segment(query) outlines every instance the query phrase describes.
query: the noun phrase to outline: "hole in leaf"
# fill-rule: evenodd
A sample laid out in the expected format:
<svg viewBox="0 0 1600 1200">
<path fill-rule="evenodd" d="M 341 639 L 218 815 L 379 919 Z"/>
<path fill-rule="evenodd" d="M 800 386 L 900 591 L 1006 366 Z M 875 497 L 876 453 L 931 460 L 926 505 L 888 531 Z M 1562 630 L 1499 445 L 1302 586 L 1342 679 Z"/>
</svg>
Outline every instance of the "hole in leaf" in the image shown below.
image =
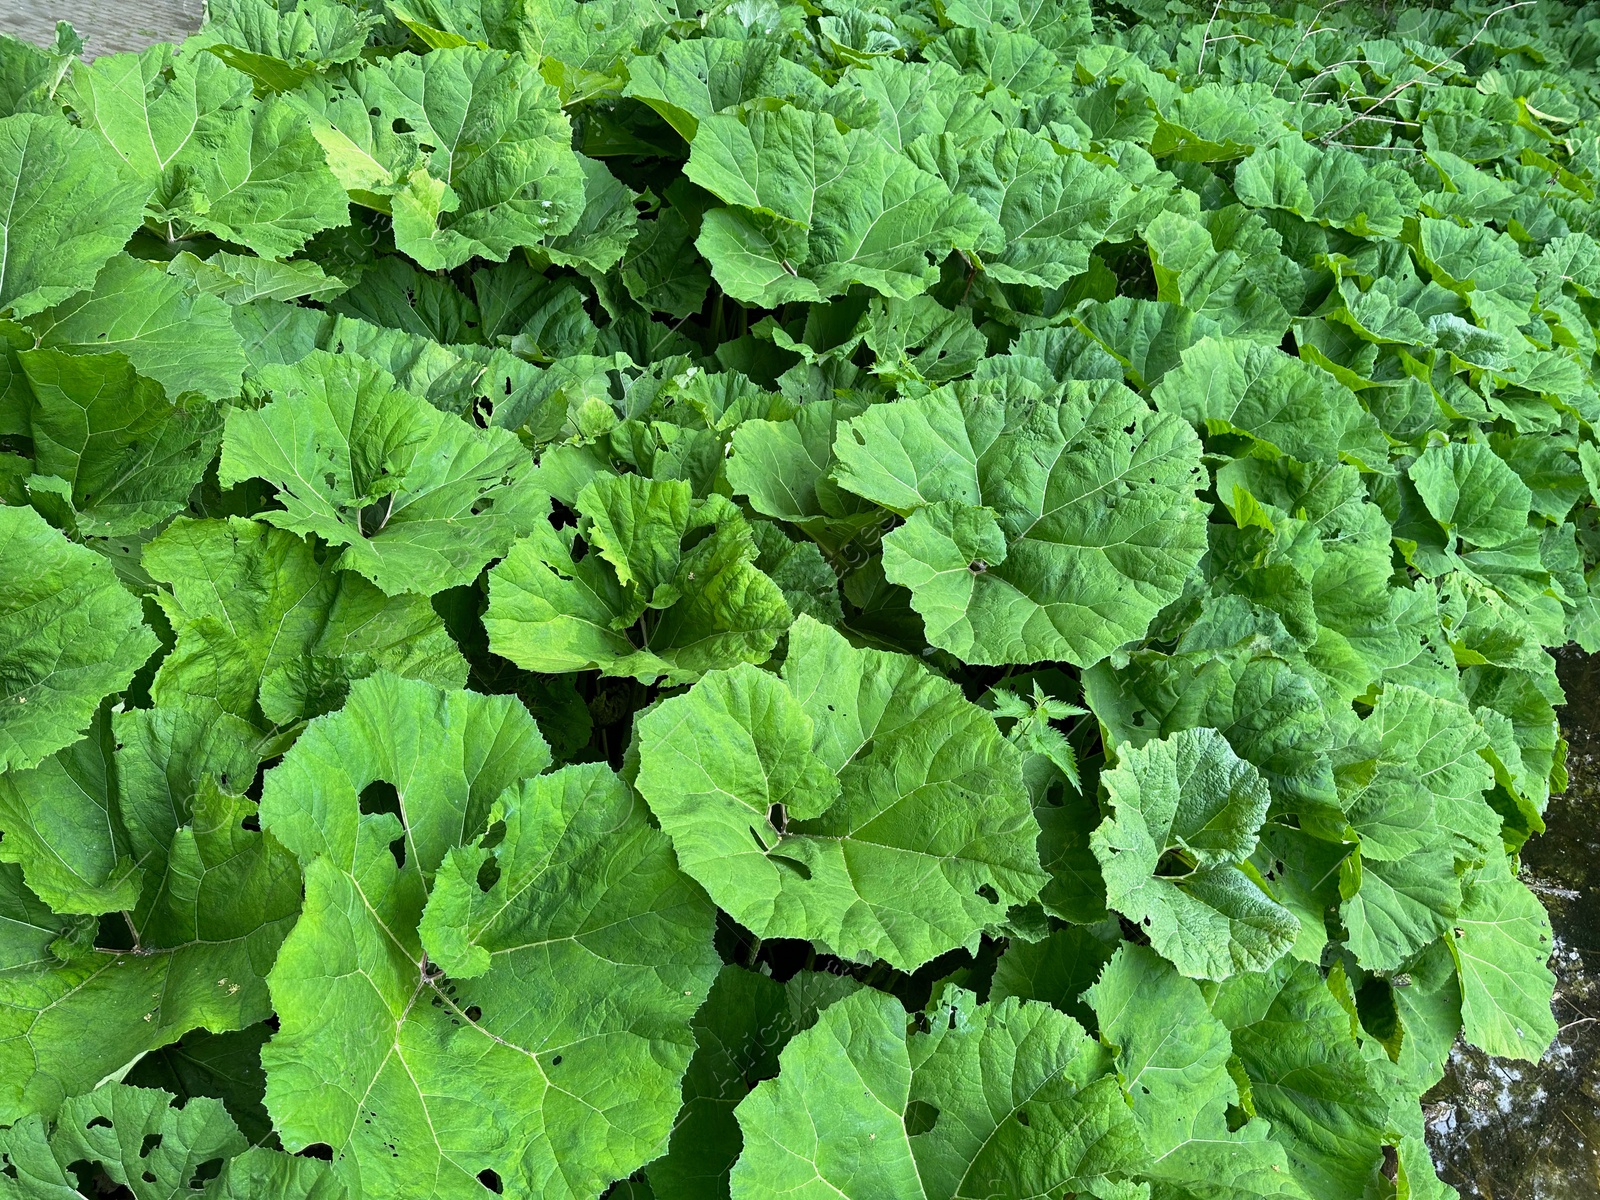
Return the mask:
<svg viewBox="0 0 1600 1200">
<path fill-rule="evenodd" d="M 905 1123 L 906 1131 L 909 1136 L 916 1136 L 933 1130 L 940 1115 L 940 1110 L 925 1101 L 913 1100 L 906 1108 Z"/>
<path fill-rule="evenodd" d="M 261 828 L 259 818 L 259 814 L 252 812 L 241 820 L 241 828 L 255 832 L 259 832 Z"/>
<path fill-rule="evenodd" d="M 976 574 L 985 573 L 988 569 L 988 563 L 984 560 L 978 559 L 971 562 L 968 568 L 971 573 Z"/>
<path fill-rule="evenodd" d="M 394 133 L 402 134 L 415 132 L 414 127 L 405 119 L 401 117 L 396 117 L 391 124 L 391 128 Z"/>
<path fill-rule="evenodd" d="M 329 1161 L 333 1161 L 333 1151 L 330 1145 L 318 1142 L 310 1144 L 298 1152 L 298 1156 Z"/>
<path fill-rule="evenodd" d="M 406 838 L 404 834 L 389 843 L 389 849 L 398 869 L 404 869 L 406 861 Z"/>
<path fill-rule="evenodd" d="M 558 1066 L 563 1062 L 563 1055 L 557 1054 L 551 1059 L 551 1067 Z"/>
<path fill-rule="evenodd" d="M 687 554 L 695 547 L 711 535 L 714 530 L 713 526 L 707 525 L 688 531 L 680 540 L 680 553 Z"/>
<path fill-rule="evenodd" d="M 162 1144 L 163 1136 L 159 1133 L 150 1133 L 143 1138 L 139 1153 L 139 1158 L 146 1158 L 157 1148 Z"/>
<path fill-rule="evenodd" d="M 477 1178 L 479 1183 L 488 1191 L 495 1194 L 501 1194 L 503 1190 L 502 1180 L 493 1169 L 485 1169 L 478 1174 Z"/>
<path fill-rule="evenodd" d="M 1031 1122 L 1026 1110 L 1019 1110 L 1016 1114 L 1016 1119 L 1020 1125 L 1026 1127 L 1030 1126 Z"/>
<path fill-rule="evenodd" d="M 476 881 L 480 891 L 486 893 L 490 892 L 500 877 L 501 871 L 496 858 L 490 857 L 481 864 L 476 876 Z"/>
<path fill-rule="evenodd" d="M 87 1128 L 112 1128 L 112 1122 L 107 1118 L 103 1116 L 96 1116 L 87 1123 Z"/>
<path fill-rule="evenodd" d="M 989 884 L 985 884 L 976 889 L 976 894 L 992 904 L 999 904 L 999 898 L 995 888 Z"/>
<path fill-rule="evenodd" d="M 803 862 L 782 855 L 768 854 L 769 860 L 775 864 L 793 871 L 803 879 L 808 880 L 813 876 L 809 867 Z"/>
<path fill-rule="evenodd" d="M 157 1177 L 153 1172 L 146 1170 L 141 1173 L 141 1177 L 145 1182 L 152 1183 L 157 1183 Z"/>
<path fill-rule="evenodd" d="M 189 1182 L 189 1188 L 196 1190 L 202 1190 L 208 1181 L 220 1175 L 225 1162 L 220 1156 L 206 1160 L 197 1166 Z"/>
<path fill-rule="evenodd" d="M 359 811 L 363 814 L 389 813 L 401 817 L 401 807 L 397 789 L 390 783 L 383 780 L 374 780 L 361 791 L 359 798 Z"/>
<path fill-rule="evenodd" d="M 767 814 L 768 823 L 781 834 L 785 830 L 786 824 L 786 815 L 784 807 L 781 803 L 770 804 Z"/>
<path fill-rule="evenodd" d="M 481 1008 L 476 1005 L 471 1005 L 464 1010 L 464 1014 L 470 1021 L 477 1022 L 481 1019 L 482 1013 Z"/>
<path fill-rule="evenodd" d="M 581 562 L 586 555 L 588 550 L 587 542 L 581 537 L 575 537 L 571 551 L 571 557 L 572 561 L 575 565 Z"/>
<path fill-rule="evenodd" d="M 493 822 L 480 840 L 480 846 L 484 849 L 493 849 L 499 846 L 504 839 L 506 832 L 506 823 L 502 820 Z"/>
<path fill-rule="evenodd" d="M 1162 855 L 1155 873 L 1158 877 L 1177 878 L 1185 877 L 1191 874 L 1193 869 L 1178 853 L 1170 851 Z"/>
<path fill-rule="evenodd" d="M 493 508 L 494 502 L 493 497 L 483 497 L 478 500 L 471 506 L 470 511 L 472 515 L 481 515 Z"/>
</svg>

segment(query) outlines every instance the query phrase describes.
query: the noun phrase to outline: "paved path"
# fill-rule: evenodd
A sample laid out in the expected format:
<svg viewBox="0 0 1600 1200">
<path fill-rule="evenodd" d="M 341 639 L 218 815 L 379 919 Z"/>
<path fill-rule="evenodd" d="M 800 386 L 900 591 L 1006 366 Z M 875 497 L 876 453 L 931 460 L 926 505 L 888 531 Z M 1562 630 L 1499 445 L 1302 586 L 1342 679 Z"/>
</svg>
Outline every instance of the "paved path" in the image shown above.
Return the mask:
<svg viewBox="0 0 1600 1200">
<path fill-rule="evenodd" d="M 85 57 L 139 49 L 161 40 L 180 40 L 199 27 L 204 0 L 0 0 L 0 30 L 39 44 L 53 41 L 56 21 L 66 19 L 87 42 Z"/>
</svg>

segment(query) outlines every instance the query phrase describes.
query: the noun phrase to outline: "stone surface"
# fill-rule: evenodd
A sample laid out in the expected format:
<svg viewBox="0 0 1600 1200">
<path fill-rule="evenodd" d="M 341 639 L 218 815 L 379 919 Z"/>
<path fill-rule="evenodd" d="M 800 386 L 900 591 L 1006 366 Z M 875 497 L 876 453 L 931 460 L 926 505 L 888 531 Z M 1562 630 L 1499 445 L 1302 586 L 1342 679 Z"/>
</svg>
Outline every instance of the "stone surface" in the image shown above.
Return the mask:
<svg viewBox="0 0 1600 1200">
<path fill-rule="evenodd" d="M 1562 711 L 1563 730 L 1570 743 L 1570 786 L 1565 794 L 1553 798 L 1545 815 L 1548 830 L 1524 847 L 1522 877 L 1550 910 L 1555 937 L 1551 966 L 1557 977 L 1556 1016 L 1562 1032 L 1538 1065 L 1493 1059 L 1458 1042 L 1444 1080 L 1424 1099 L 1428 1134 L 1442 1178 L 1456 1187 L 1466 1200 L 1576 1200 L 1600 1195 L 1600 888 L 1600 656 L 1586 656 L 1571 648 L 1560 655 L 1560 676 L 1569 701 Z"/>
<path fill-rule="evenodd" d="M 6 0 L 0 0 L 0 30 L 37 43 L 52 42 L 57 20 L 67 20 L 87 42 L 85 57 L 141 49 L 159 40 L 179 41 L 199 27 L 203 13 L 203 0 Z"/>
</svg>

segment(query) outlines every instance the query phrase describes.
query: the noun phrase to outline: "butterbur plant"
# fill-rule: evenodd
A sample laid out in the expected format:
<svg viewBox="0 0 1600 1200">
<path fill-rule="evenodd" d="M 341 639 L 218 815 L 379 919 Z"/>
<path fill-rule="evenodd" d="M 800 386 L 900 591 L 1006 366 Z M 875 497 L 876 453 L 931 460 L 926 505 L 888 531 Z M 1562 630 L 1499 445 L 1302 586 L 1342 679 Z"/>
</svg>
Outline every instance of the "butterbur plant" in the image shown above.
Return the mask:
<svg viewBox="0 0 1600 1200">
<path fill-rule="evenodd" d="M 1454 1194 L 1433 1172 L 1419 1106 L 1457 1041 L 1532 1062 L 1553 1042 L 1551 928 L 1517 861 L 1566 775 L 1553 648 L 1600 650 L 1599 390 L 1600 4 L 1307 5 L 1177 0 L 745 0 L 699 7 L 655 0 L 216 0 L 192 39 L 89 59 L 67 25 L 51 47 L 0 44 L 0 666 L 0 1197 L 609 1197 L 897 1200 L 1416 1200 Z"/>
</svg>

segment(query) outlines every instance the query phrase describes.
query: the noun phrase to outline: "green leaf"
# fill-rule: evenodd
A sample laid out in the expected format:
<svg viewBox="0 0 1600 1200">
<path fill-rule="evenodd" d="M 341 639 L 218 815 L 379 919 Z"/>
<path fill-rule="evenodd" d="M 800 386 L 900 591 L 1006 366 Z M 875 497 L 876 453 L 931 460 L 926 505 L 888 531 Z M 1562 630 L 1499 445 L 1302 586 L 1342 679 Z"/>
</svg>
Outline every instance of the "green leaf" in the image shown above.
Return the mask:
<svg viewBox="0 0 1600 1200">
<path fill-rule="evenodd" d="M 315 722 L 264 784 L 262 821 L 307 863 L 306 912 L 273 969 L 271 983 L 281 1028 L 262 1055 L 268 1078 L 267 1105 L 286 1147 L 322 1142 L 334 1147 L 336 1173 L 354 1189 L 386 1193 L 425 1175 L 439 1196 L 479 1196 L 479 1173 L 492 1170 L 509 1192 L 592 1196 L 664 1151 L 693 1044 L 689 1023 L 716 975 L 711 906 L 676 869 L 667 839 L 649 825 L 642 803 L 601 763 L 532 778 L 550 759 L 530 717 L 514 699 L 446 691 L 382 676 L 357 684 L 344 711 Z M 396 799 L 387 808 L 362 801 L 374 780 L 391 784 Z M 529 1006 L 530 991 L 549 1002 Z"/>
<path fill-rule="evenodd" d="M 779 1053 L 795 1035 L 814 1025 L 821 1011 L 860 986 L 851 977 L 803 970 L 781 985 L 767 976 L 731 965 L 723 967 L 693 1022 L 696 1049 L 684 1079 L 683 1108 L 675 1121 L 668 1152 L 646 1169 L 656 1200 L 697 1200 L 709 1196 L 727 1198 L 729 1173 L 743 1146 L 734 1110 L 757 1082 L 777 1075 Z"/>
<path fill-rule="evenodd" d="M 1365 858 L 1397 860 L 1433 842 L 1435 827 L 1456 835 L 1457 858 L 1478 859 L 1498 845 L 1499 821 L 1480 794 L 1493 784 L 1493 770 L 1483 755 L 1491 741 L 1464 705 L 1403 685 L 1387 685 L 1375 705 L 1367 726 L 1380 740 L 1372 776 L 1346 802 L 1353 827 L 1360 833 Z"/>
<path fill-rule="evenodd" d="M 1254 262 L 1244 247 L 1234 248 L 1219 231 L 1170 209 L 1157 216 L 1145 230 L 1159 301 L 1180 306 L 1202 320 L 1214 322 L 1221 332 L 1254 338 L 1271 345 L 1279 340 L 1290 319 L 1288 309 L 1273 288 L 1280 266 L 1290 266 L 1271 244 L 1259 248 L 1265 263 Z"/>
<path fill-rule="evenodd" d="M 546 522 L 513 546 L 503 561 L 489 572 L 490 602 L 484 620 L 492 649 L 525 669 L 548 672 L 598 669 L 604 674 L 687 683 L 709 670 L 766 659 L 792 617 L 781 590 L 753 565 L 758 553 L 749 524 L 725 496 L 696 501 L 687 482 L 628 476 L 597 476 L 575 499 L 584 525 L 554 529 Z"/>
<path fill-rule="evenodd" d="M 894 998 L 864 989 L 828 1007 L 813 1027 L 795 1037 L 781 1053 L 779 1078 L 759 1084 L 736 1110 L 746 1147 L 732 1174 L 732 1195 L 738 1200 L 806 1189 L 814 1179 L 832 1195 L 960 1197 L 1055 1194 L 1097 1188 L 1136 1169 L 1144 1155 L 1135 1126 L 1101 1053 L 1072 1019 L 1045 1006 L 1009 1000 L 978 1008 L 957 992 L 934 1007 L 929 1032 L 906 1036 L 906 1014 Z"/>
<path fill-rule="evenodd" d="M 342 710 L 317 718 L 269 777 L 263 791 L 263 824 L 306 865 L 321 857 L 348 871 L 362 860 L 376 831 L 393 823 L 360 796 L 376 779 L 394 787 L 404 824 L 404 872 L 393 892 L 375 900 L 395 912 L 419 898 L 414 889 L 423 879 L 431 880 L 450 848 L 466 844 L 487 829 L 489 809 L 500 793 L 519 779 L 533 777 L 550 764 L 550 754 L 531 716 L 511 697 L 492 697 L 443 689 L 383 672 L 354 683 Z M 414 785 L 421 791 L 415 803 L 406 807 Z"/>
<path fill-rule="evenodd" d="M 1430 514 L 1445 530 L 1476 546 L 1493 549 L 1504 545 L 1525 531 L 1533 496 L 1524 481 L 1484 443 L 1451 443 L 1429 447 L 1412 465 L 1409 474 Z"/>
<path fill-rule="evenodd" d="M 96 914 L 123 909 L 136 937 L 142 933 L 158 906 L 174 834 L 190 821 L 193 802 L 208 775 L 224 788 L 249 788 L 260 757 L 256 732 L 237 718 L 208 719 L 183 709 L 138 709 L 109 715 L 103 707 L 86 737 L 33 769 L 0 776 L 0 857 L 19 863 L 31 889 L 59 912 Z"/>
<path fill-rule="evenodd" d="M 1154 411 L 1119 385 L 1070 383 L 1060 401 L 1034 401 L 1022 393 L 1000 397 L 984 389 L 936 391 L 923 398 L 873 407 L 840 430 L 835 446 L 842 486 L 911 520 L 885 539 L 884 569 L 891 581 L 909 587 L 932 643 L 970 662 L 999 664 L 1059 660 L 1087 666 L 1143 635 L 1155 613 L 1178 594 L 1203 551 L 1204 512 L 1195 497 L 1205 475 L 1194 433 L 1172 415 Z"/>
<path fill-rule="evenodd" d="M 629 295 L 639 304 L 652 311 L 663 312 L 681 321 L 701 310 L 711 283 L 708 267 L 691 246 L 696 234 L 677 207 L 663 207 L 654 219 L 638 221 L 635 237 L 629 243 L 620 266 L 621 280 Z"/>
<path fill-rule="evenodd" d="M 814 543 L 792 541 L 779 527 L 769 522 L 756 521 L 751 523 L 751 531 L 759 551 L 754 566 L 780 589 L 791 612 L 795 615 L 808 615 L 825 624 L 838 625 L 843 619 L 838 576 Z"/>
<path fill-rule="evenodd" d="M 1466 227 L 1451 221 L 1422 218 L 1419 222 L 1419 245 L 1421 261 L 1441 286 L 1464 296 L 1474 315 L 1489 328 L 1504 332 L 1525 322 L 1536 295 L 1536 278 L 1512 238 L 1480 225 Z"/>
<path fill-rule="evenodd" d="M 449 687 L 464 684 L 467 666 L 427 600 L 409 594 L 390 598 L 358 576 L 318 562 L 312 547 L 294 535 L 251 520 L 197 521 L 180 518 L 144 549 L 144 567 L 155 580 L 171 587 L 156 597 L 178 640 L 150 685 L 156 703 L 237 715 L 259 725 L 284 725 L 340 707 L 350 683 L 381 668 Z"/>
<path fill-rule="evenodd" d="M 147 529 L 182 509 L 213 458 L 221 436 L 222 412 L 219 406 L 192 391 L 170 396 L 158 381 L 142 376 L 123 353 L 76 355 L 55 348 L 24 351 L 17 356 L 34 395 L 31 418 L 36 472 L 63 479 L 80 531 L 86 536 L 119 537 Z"/>
<path fill-rule="evenodd" d="M 0 978 L 0 1120 L 11 1121 L 28 1112 L 55 1113 L 65 1098 L 88 1091 L 144 1054 L 199 1026 L 218 1031 L 243 1028 L 265 1018 L 271 1012 L 264 976 L 301 908 L 301 876 L 293 860 L 272 838 L 254 830 L 256 804 L 206 783 L 193 801 L 193 823 L 173 834 L 166 871 L 142 931 L 142 941 L 134 950 L 81 950 L 68 963 Z"/>
<path fill-rule="evenodd" d="M 98 274 L 92 289 L 26 321 L 40 346 L 79 355 L 122 352 L 138 373 L 159 383 L 172 395 L 194 391 L 216 401 L 237 396 L 246 363 L 239 336 L 233 327 L 227 305 L 210 295 L 190 293 L 179 279 L 155 265 L 118 254 Z"/>
<path fill-rule="evenodd" d="M 229 415 L 218 476 L 224 487 L 255 477 L 275 484 L 284 511 L 262 514 L 271 523 L 300 534 L 316 534 L 331 545 L 345 547 L 335 564 L 366 576 L 388 595 L 411 592 L 429 593 L 471 582 L 488 561 L 504 554 L 514 539 L 544 520 L 549 500 L 532 482 L 532 464 L 518 439 L 502 429 L 479 430 L 399 388 L 390 373 L 360 357 L 315 351 L 292 367 L 268 367 L 260 373 L 263 384 L 274 392 L 274 400 L 259 410 L 234 409 Z"/>
<path fill-rule="evenodd" d="M 276 262 L 272 260 L 220 251 L 203 261 L 184 250 L 168 264 L 168 273 L 182 280 L 193 290 L 218 297 L 229 305 L 244 305 L 263 299 L 287 301 L 303 298 L 326 300 L 343 293 L 348 287 L 343 281 L 327 274 L 313 261 Z"/>
<path fill-rule="evenodd" d="M 540 251 L 530 252 L 530 259 L 547 259 L 554 264 L 597 273 L 608 272 L 622 259 L 638 230 L 638 215 L 634 205 L 641 197 L 624 185 L 602 162 L 580 155 L 577 160 L 583 176 L 584 206 L 573 228 L 549 239 Z"/>
<path fill-rule="evenodd" d="M 584 210 L 584 170 L 571 148 L 571 130 L 556 91 L 542 81 L 524 56 L 463 45 L 418 56 L 406 54 L 381 59 L 350 72 L 338 87 L 308 83 L 294 98 L 328 153 L 334 173 L 355 201 L 393 211 L 396 247 L 429 270 L 454 268 L 477 256 L 504 262 L 516 247 L 537 246 L 574 228 Z"/>
<path fill-rule="evenodd" d="M 1546 964 L 1553 946 L 1549 918 L 1536 897 L 1512 875 L 1508 859 L 1497 854 L 1465 882 L 1461 910 L 1454 920 L 1450 944 L 1461 980 L 1461 1004 L 1465 1038 L 1490 1054 L 1538 1062 L 1556 1035 L 1556 1024 L 1550 1008 L 1555 979 Z"/>
<path fill-rule="evenodd" d="M 1201 727 L 1127 750 L 1115 768 L 1101 775 L 1113 812 L 1090 838 L 1106 880 L 1107 904 L 1146 930 L 1153 948 L 1173 962 L 1183 975 L 1221 980 L 1236 973 L 1263 971 L 1292 945 L 1298 929 L 1298 919 L 1263 893 L 1238 867 L 1253 851 L 1271 800 L 1266 785 L 1253 767 L 1237 757 L 1219 732 Z"/>
<path fill-rule="evenodd" d="M 362 12 L 328 0 L 302 0 L 280 6 L 272 0 L 223 0 L 208 7 L 204 40 L 205 48 L 234 68 L 252 76 L 262 86 L 277 93 L 290 90 L 316 72 L 358 58 L 379 19 L 378 13 Z"/>
<path fill-rule="evenodd" d="M 9 34 L 0 39 L 0 115 L 12 115 L 19 112 L 52 113 L 57 111 L 55 92 L 81 52 L 83 43 L 67 22 L 57 22 L 55 43 L 46 49 Z"/>
<path fill-rule="evenodd" d="M 1257 148 L 1235 171 L 1234 191 L 1242 202 L 1253 207 L 1284 209 L 1304 219 L 1371 239 L 1399 237 L 1407 211 L 1389 181 L 1377 178 L 1360 155 L 1336 146 L 1318 146 L 1292 135 L 1267 147 Z"/>
<path fill-rule="evenodd" d="M 18 318 L 27 317 L 90 287 L 100 269 L 138 227 L 154 181 L 140 181 L 97 136 L 69 125 L 61 116 L 26 113 L 0 119 L 0 180 L 10 179 L 8 204 L 0 212 L 0 227 L 7 251 L 0 263 L 0 309 Z"/>
<path fill-rule="evenodd" d="M 1097 1026 L 1096 1014 L 1080 997 L 1094 984 L 1113 955 L 1115 946 L 1080 926 L 1070 925 L 1053 931 L 1040 941 L 1031 943 L 1013 939 L 999 959 L 990 991 L 991 1001 L 1000 1001 L 1012 996 L 1047 1003 L 1070 1016 L 1091 1030 Z"/>
<path fill-rule="evenodd" d="M 876 58 L 869 69 L 853 69 L 844 76 L 876 109 L 877 124 L 867 126 L 893 153 L 907 153 L 920 144 L 926 146 L 947 136 L 961 151 L 961 161 L 964 166 L 970 152 L 1002 130 L 1002 123 L 994 110 L 995 94 L 985 95 L 987 81 L 959 72 L 951 64 L 940 61 L 917 63 L 889 57 Z M 919 151 L 924 166 L 929 154 Z M 948 162 L 940 158 L 941 170 Z"/>
<path fill-rule="evenodd" d="M 1399 860 L 1367 859 L 1359 849 L 1340 864 L 1341 917 L 1348 933 L 1347 944 L 1359 964 L 1373 970 L 1394 970 L 1446 931 L 1461 905 L 1462 888 L 1454 872 L 1454 855 L 1438 837 Z"/>
<path fill-rule="evenodd" d="M 970 198 L 953 194 L 941 180 L 889 151 L 876 137 L 860 129 L 841 134 L 832 116 L 786 107 L 749 112 L 744 120 L 726 113 L 700 120 L 685 174 L 731 207 L 707 213 L 697 243 L 718 282 L 736 300 L 771 307 L 792 300 L 816 300 L 845 292 L 852 284 L 863 284 L 883 295 L 909 297 L 921 292 L 937 277 L 927 254 L 970 249 L 992 236 L 992 222 Z"/>
<path fill-rule="evenodd" d="M 30 509 L 0 506 L 0 681 L 0 769 L 32 767 L 80 738 L 103 698 L 125 688 L 159 643 L 142 621 L 139 602 L 119 584 L 109 564 L 89 550 L 71 544 Z"/>
<path fill-rule="evenodd" d="M 1291 1175 L 1283 1148 L 1267 1139 L 1268 1123 L 1251 1119 L 1238 1131 L 1229 1131 L 1228 1110 L 1242 1099 L 1230 1065 L 1232 1046 L 1228 1029 L 1210 1011 L 1198 984 L 1177 974 L 1173 967 L 1149 949 L 1123 941 L 1085 997 L 1099 1019 L 1101 1040 L 1114 1056 L 1115 1070 L 1151 1158 L 1144 1174 L 1202 1197 L 1305 1197 Z"/>
<path fill-rule="evenodd" d="M 1309 678 L 1269 649 L 1249 645 L 1225 651 L 1168 656 L 1149 651 L 1137 652 L 1120 671 L 1103 664 L 1085 674 L 1085 696 L 1114 742 L 1137 745 L 1190 728 L 1211 727 L 1221 732 L 1237 755 L 1256 767 L 1272 790 L 1273 815 L 1284 812 L 1342 818 L 1328 752 L 1333 740 L 1328 711 Z"/>
<path fill-rule="evenodd" d="M 791 628 L 789 655 L 781 678 L 746 665 L 709 675 L 684 696 L 665 701 L 640 720 L 638 786 L 673 843 L 680 862 L 722 908 L 761 937 L 804 937 L 852 960 L 882 958 L 907 971 L 956 946 L 974 946 L 980 929 L 1004 916 L 1004 904 L 1031 900 L 1043 881 L 1017 753 L 997 732 L 990 717 L 912 659 L 880 651 L 854 649 L 838 634 L 803 616 Z"/>
<path fill-rule="evenodd" d="M 1284 958 L 1262 976 L 1237 976 L 1221 986 L 1211 1008 L 1231 1030 L 1232 1045 L 1249 1083 L 1255 1113 L 1271 1122 L 1271 1137 L 1285 1148 L 1297 1179 L 1311 1197 L 1359 1194 L 1368 1186 L 1376 1188 L 1386 1145 L 1393 1145 L 1397 1136 L 1390 1121 L 1395 1075 L 1382 1049 L 1353 1032 L 1353 1019 L 1315 965 Z"/>
<path fill-rule="evenodd" d="M 57 912 L 94 914 L 131 909 L 137 904 L 142 880 L 115 805 L 114 743 L 109 717 L 102 708 L 86 739 L 66 748 L 34 768 L 0 774 L 0 859 L 20 866 L 30 890 Z"/>
<path fill-rule="evenodd" d="M 10 862 L 0 862 L 0 977 L 16 973 L 22 973 L 59 964 L 61 957 L 53 951 L 69 954 L 81 936 L 88 932 L 83 918 L 57 915 L 27 887 L 20 868 Z"/>
<path fill-rule="evenodd" d="M 251 78 L 210 54 L 174 55 L 169 45 L 158 44 L 140 53 L 101 57 L 73 74 L 70 100 L 86 126 L 99 132 L 130 172 L 142 181 L 156 216 L 246 247 L 265 258 L 284 258 L 297 252 L 319 231 L 348 224 L 348 204 L 319 144 L 298 109 L 280 97 L 253 98 Z"/>
<path fill-rule="evenodd" d="M 958 192 L 972 196 L 996 220 L 1004 234 L 1004 249 L 983 258 L 983 269 L 1001 283 L 1045 288 L 1058 287 L 1088 268 L 1090 253 L 1114 224 L 1119 208 L 1133 194 L 1130 185 L 1113 170 L 1093 163 L 1083 156 L 1059 152 L 1049 139 L 1014 128 L 999 135 L 964 161 Z"/>
<path fill-rule="evenodd" d="M 260 1067 L 260 1048 L 271 1034 L 265 1022 L 243 1029 L 215 1035 L 203 1030 L 194 1030 L 175 1043 L 146 1055 L 123 1077 L 123 1082 L 142 1087 L 159 1087 L 183 1097 L 208 1096 L 221 1100 L 253 1145 L 266 1141 L 272 1125 L 261 1102 L 265 1079 Z"/>
<path fill-rule="evenodd" d="M 1375 420 L 1361 406 L 1355 395 L 1319 368 L 1262 345 L 1240 339 L 1206 337 L 1183 351 L 1180 366 L 1164 375 L 1152 395 L 1158 405 L 1167 404 L 1209 435 L 1242 433 L 1257 441 L 1265 453 L 1283 453 L 1305 462 L 1329 461 L 1343 455 L 1365 464 L 1383 464 L 1387 457 L 1387 446 Z"/>
<path fill-rule="evenodd" d="M 207 1097 L 191 1098 L 175 1109 L 171 1092 L 112 1083 L 67 1101 L 51 1125 L 32 1115 L 0 1133 L 0 1159 L 10 1163 L 7 1195 L 23 1200 L 67 1200 L 80 1194 L 74 1168 L 89 1163 L 138 1200 L 207 1200 L 270 1194 L 290 1200 L 339 1200 L 346 1195 L 326 1164 L 259 1147 L 250 1147 L 220 1103 Z"/>
<path fill-rule="evenodd" d="M 707 37 L 693 40 L 668 42 L 656 57 L 636 57 L 629 65 L 628 83 L 622 94 L 642 101 L 661 115 L 685 140 L 692 141 L 701 120 L 734 107 L 771 98 L 786 98 L 817 103 L 827 94 L 823 82 L 804 67 L 783 57 L 778 42 L 766 40 L 741 40 Z"/>
<path fill-rule="evenodd" d="M 981 31 L 997 26 L 1008 31 L 1028 33 L 1050 48 L 1065 48 L 1092 28 L 1090 6 L 1082 0 L 951 0 L 943 6 L 944 17 L 952 24 Z"/>
<path fill-rule="evenodd" d="M 751 506 L 761 514 L 796 525 L 824 545 L 880 519 L 866 503 L 838 486 L 832 477 L 834 464 L 833 449 L 840 425 L 860 411 L 860 405 L 826 400 L 805 404 L 788 420 L 749 419 L 740 423 L 732 432 L 730 457 L 726 468 L 728 480 L 735 494 L 748 497 Z"/>
</svg>

